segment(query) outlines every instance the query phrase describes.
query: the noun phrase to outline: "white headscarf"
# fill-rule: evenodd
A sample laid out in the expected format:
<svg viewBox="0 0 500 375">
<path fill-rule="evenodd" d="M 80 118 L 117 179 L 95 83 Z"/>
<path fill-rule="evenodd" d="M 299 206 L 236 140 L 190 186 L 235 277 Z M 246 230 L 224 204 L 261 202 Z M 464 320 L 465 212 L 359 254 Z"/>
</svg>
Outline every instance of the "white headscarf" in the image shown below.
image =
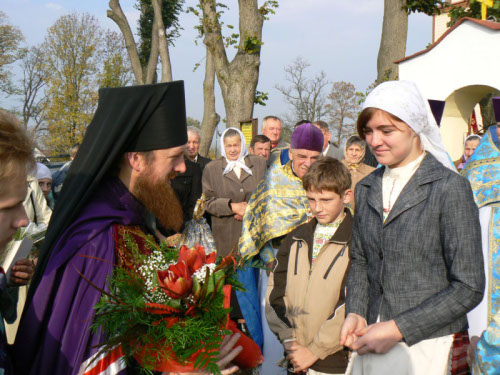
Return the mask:
<svg viewBox="0 0 500 375">
<path fill-rule="evenodd" d="M 425 150 L 429 152 L 446 167 L 456 172 L 454 165 L 444 146 L 438 126 L 427 101 L 422 96 L 416 85 L 412 82 L 408 81 L 389 81 L 381 84 L 374 89 L 368 96 L 363 106 L 363 109 L 370 107 L 378 108 L 398 117 L 413 129 L 419 137 L 422 145 Z"/>
<path fill-rule="evenodd" d="M 464 149 L 464 151 L 460 160 L 461 161 L 457 168 L 459 170 L 463 169 L 468 160 L 465 157 L 465 147 L 467 142 L 471 140 L 476 140 L 480 142 L 482 138 L 482 137 L 476 134 L 472 134 L 465 138 L 463 149 Z"/>
<path fill-rule="evenodd" d="M 45 165 L 41 163 L 37 162 L 37 167 L 36 178 L 39 180 L 46 178 L 52 180 L 52 175 L 48 167 Z"/>
<path fill-rule="evenodd" d="M 245 164 L 243 159 L 249 154 L 246 148 L 246 141 L 243 133 L 238 129 L 231 127 L 225 130 L 222 135 L 220 139 L 221 147 L 221 152 L 222 156 L 226 159 L 227 165 L 223 173 L 223 175 L 227 174 L 231 171 L 236 167 L 238 167 L 246 171 L 249 175 L 253 174 L 250 168 Z M 239 156 L 237 160 L 232 161 L 227 158 L 224 143 L 224 136 L 230 129 L 234 130 L 238 132 L 241 140 L 241 148 Z"/>
</svg>

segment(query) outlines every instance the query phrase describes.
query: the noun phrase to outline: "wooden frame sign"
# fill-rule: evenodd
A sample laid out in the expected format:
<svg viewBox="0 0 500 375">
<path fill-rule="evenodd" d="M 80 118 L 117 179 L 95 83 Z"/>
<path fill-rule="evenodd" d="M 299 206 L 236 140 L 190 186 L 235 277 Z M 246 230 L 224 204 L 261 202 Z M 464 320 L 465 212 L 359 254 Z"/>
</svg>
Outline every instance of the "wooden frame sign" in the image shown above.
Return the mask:
<svg viewBox="0 0 500 375">
<path fill-rule="evenodd" d="M 238 124 L 240 124 L 240 129 L 244 135 L 246 141 L 246 145 L 249 146 L 252 138 L 258 134 L 258 120 L 257 118 L 253 118 L 246 121 L 242 121 Z"/>
</svg>

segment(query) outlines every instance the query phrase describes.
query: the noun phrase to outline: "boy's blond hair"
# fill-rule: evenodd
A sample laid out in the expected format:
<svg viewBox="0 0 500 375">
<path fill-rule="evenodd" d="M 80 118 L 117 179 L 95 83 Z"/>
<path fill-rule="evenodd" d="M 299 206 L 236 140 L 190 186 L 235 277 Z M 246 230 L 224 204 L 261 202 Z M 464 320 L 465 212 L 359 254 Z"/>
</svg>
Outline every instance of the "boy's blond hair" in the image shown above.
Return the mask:
<svg viewBox="0 0 500 375">
<path fill-rule="evenodd" d="M 332 191 L 341 196 L 349 189 L 351 188 L 351 175 L 347 167 L 341 162 L 336 159 L 329 157 L 322 157 L 312 165 L 302 179 L 303 186 L 306 191 L 314 190 L 319 191 Z"/>
<path fill-rule="evenodd" d="M 15 116 L 0 109 L 0 182 L 0 195 L 4 194 L 7 186 L 4 182 L 21 175 L 25 175 L 34 170 L 36 164 L 33 154 L 33 145 L 27 133 Z"/>
</svg>

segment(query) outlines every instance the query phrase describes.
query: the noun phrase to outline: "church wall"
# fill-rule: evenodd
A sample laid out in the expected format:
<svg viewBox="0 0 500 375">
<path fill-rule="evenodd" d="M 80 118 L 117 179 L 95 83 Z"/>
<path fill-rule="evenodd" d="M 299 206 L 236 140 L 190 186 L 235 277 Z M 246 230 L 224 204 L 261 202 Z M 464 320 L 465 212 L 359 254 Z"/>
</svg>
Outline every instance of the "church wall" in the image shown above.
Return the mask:
<svg viewBox="0 0 500 375">
<path fill-rule="evenodd" d="M 461 156 L 464 136 L 468 128 L 468 120 L 473 108 L 482 97 L 491 92 L 493 87 L 500 90 L 500 75 L 493 73 L 500 60 L 500 48 L 492 48 L 491 46 L 500 45 L 500 31 L 495 31 L 471 22 L 466 21 L 454 30 L 430 51 L 399 64 L 399 79 L 414 81 L 420 89 L 426 99 L 447 100 L 441 126 L 441 131 L 445 145 L 451 157 L 455 160 Z"/>
<path fill-rule="evenodd" d="M 448 9 L 444 9 L 440 15 L 433 16 L 433 38 L 432 43 L 436 42 L 447 30 L 448 28 L 447 24 L 450 20 L 448 13 Z M 468 5 L 468 1 L 460 0 L 452 0 L 448 1 L 452 6 L 456 6 L 467 7 Z"/>
</svg>

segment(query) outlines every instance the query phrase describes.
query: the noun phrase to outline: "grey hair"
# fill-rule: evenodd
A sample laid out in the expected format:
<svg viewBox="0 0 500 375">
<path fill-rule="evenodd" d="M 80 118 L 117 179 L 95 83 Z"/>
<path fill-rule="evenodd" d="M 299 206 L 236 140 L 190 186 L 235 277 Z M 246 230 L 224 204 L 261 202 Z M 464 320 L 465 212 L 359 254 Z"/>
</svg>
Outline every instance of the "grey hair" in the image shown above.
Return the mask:
<svg viewBox="0 0 500 375">
<path fill-rule="evenodd" d="M 201 136 L 200 129 L 196 127 L 192 126 L 188 126 L 187 129 L 188 134 L 190 132 L 191 132 L 197 135 L 199 139 L 200 137 L 201 139 Z"/>
<path fill-rule="evenodd" d="M 263 118 L 262 129 L 265 129 L 266 127 L 267 120 L 270 119 L 277 121 L 279 121 L 281 125 L 283 123 L 279 117 L 270 115 Z"/>
<path fill-rule="evenodd" d="M 469 142 L 470 141 L 481 141 L 481 136 L 474 134 L 466 138 L 465 143 Z"/>
<path fill-rule="evenodd" d="M 224 140 L 230 137 L 238 136 L 241 139 L 240 133 L 237 130 L 229 128 L 224 134 Z"/>
<path fill-rule="evenodd" d="M 350 146 L 354 144 L 359 146 L 363 149 L 365 146 L 365 141 L 364 141 L 358 136 L 350 136 L 346 142 L 346 149 L 350 147 Z"/>
</svg>

